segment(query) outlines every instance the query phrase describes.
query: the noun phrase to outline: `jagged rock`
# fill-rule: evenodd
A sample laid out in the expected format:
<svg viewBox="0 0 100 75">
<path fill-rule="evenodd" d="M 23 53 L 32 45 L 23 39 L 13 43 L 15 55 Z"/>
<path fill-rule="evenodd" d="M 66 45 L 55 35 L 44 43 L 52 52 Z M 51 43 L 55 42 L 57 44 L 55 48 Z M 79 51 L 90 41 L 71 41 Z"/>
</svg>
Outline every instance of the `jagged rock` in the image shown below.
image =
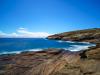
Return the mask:
<svg viewBox="0 0 100 75">
<path fill-rule="evenodd" d="M 86 52 L 86 54 L 87 58 L 96 59 L 98 59 L 99 61 L 100 57 L 100 48 L 96 48 L 98 49 L 91 50 Z"/>
</svg>

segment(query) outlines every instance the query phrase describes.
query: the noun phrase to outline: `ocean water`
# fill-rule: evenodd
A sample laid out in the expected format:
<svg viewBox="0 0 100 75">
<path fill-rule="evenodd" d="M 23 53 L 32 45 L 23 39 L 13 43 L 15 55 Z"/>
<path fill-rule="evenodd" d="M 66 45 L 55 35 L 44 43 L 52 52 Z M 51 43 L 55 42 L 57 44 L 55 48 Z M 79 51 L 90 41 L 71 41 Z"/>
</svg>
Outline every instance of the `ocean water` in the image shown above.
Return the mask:
<svg viewBox="0 0 100 75">
<path fill-rule="evenodd" d="M 50 40 L 42 38 L 0 38 L 0 54 L 6 54 L 15 53 L 19 53 L 25 51 L 38 51 L 43 49 L 52 48 L 62 48 L 66 50 L 75 51 L 84 50 L 85 49 L 89 49 L 87 48 L 91 46 L 95 46 L 96 45 L 92 44 L 84 42 L 78 42 L 64 41 Z"/>
</svg>

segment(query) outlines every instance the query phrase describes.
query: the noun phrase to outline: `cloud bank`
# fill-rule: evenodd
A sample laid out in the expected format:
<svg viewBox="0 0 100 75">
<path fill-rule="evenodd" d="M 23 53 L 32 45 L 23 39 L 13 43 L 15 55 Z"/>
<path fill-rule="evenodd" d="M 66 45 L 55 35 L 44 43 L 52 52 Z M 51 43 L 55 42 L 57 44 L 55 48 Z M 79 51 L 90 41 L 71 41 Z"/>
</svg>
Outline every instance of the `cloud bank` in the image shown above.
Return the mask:
<svg viewBox="0 0 100 75">
<path fill-rule="evenodd" d="M 19 28 L 18 27 L 17 32 L 15 32 L 8 34 L 1 31 L 0 32 L 0 38 L 44 38 L 50 35 L 49 33 L 43 32 L 31 32 L 29 31 L 25 28 Z"/>
</svg>

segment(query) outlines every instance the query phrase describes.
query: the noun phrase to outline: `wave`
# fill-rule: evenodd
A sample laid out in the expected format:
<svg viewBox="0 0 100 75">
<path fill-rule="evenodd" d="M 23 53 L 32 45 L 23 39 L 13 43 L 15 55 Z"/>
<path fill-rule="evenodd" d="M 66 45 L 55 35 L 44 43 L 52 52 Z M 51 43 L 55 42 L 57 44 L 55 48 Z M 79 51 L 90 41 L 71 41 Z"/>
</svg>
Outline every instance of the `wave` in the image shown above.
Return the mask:
<svg viewBox="0 0 100 75">
<path fill-rule="evenodd" d="M 19 54 L 23 51 L 13 51 L 9 52 L 8 51 L 4 52 L 1 52 L 0 55 L 5 54 Z"/>
<path fill-rule="evenodd" d="M 70 41 L 66 41 L 58 40 L 60 41 L 56 41 L 60 43 L 62 42 L 73 43 L 79 43 L 88 44 L 92 44 L 89 42 L 80 42 Z"/>
<path fill-rule="evenodd" d="M 63 42 L 71 43 L 75 43 L 77 42 L 69 41 L 64 41 L 60 40 L 56 42 L 62 43 Z"/>
<path fill-rule="evenodd" d="M 88 47 L 97 46 L 93 44 L 90 45 L 85 45 L 87 46 L 83 45 L 85 46 L 81 45 L 83 46 L 79 45 L 72 45 L 72 47 L 66 48 L 71 51 L 75 51 L 86 50 L 90 48 Z"/>
<path fill-rule="evenodd" d="M 39 51 L 44 49 L 26 49 L 28 50 L 19 51 L 15 51 L 7 52 L 9 51 L 1 52 L 0 55 L 5 54 L 19 54 L 23 52 L 32 51 Z"/>
<path fill-rule="evenodd" d="M 89 48 L 89 46 L 84 46 L 74 45 L 71 47 L 67 49 L 71 51 L 76 51 L 85 50 Z"/>
<path fill-rule="evenodd" d="M 88 44 L 92 44 L 89 42 L 80 42 L 70 41 L 66 41 L 64 42 L 73 43 L 79 43 Z"/>
</svg>

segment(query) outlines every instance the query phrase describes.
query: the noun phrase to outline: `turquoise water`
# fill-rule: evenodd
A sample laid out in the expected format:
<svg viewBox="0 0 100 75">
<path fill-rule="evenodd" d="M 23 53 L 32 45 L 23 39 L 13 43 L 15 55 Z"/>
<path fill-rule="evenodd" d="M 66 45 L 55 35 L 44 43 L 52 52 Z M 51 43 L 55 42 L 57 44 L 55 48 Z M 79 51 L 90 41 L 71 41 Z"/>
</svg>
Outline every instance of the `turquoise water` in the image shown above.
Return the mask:
<svg viewBox="0 0 100 75">
<path fill-rule="evenodd" d="M 17 53 L 25 51 L 38 51 L 43 49 L 52 48 L 61 48 L 72 51 L 77 51 L 81 50 L 86 49 L 91 46 L 94 46 L 94 44 L 87 43 L 75 42 L 68 41 L 64 41 L 50 40 L 42 38 L 0 38 L 0 54 L 15 53 Z"/>
</svg>

